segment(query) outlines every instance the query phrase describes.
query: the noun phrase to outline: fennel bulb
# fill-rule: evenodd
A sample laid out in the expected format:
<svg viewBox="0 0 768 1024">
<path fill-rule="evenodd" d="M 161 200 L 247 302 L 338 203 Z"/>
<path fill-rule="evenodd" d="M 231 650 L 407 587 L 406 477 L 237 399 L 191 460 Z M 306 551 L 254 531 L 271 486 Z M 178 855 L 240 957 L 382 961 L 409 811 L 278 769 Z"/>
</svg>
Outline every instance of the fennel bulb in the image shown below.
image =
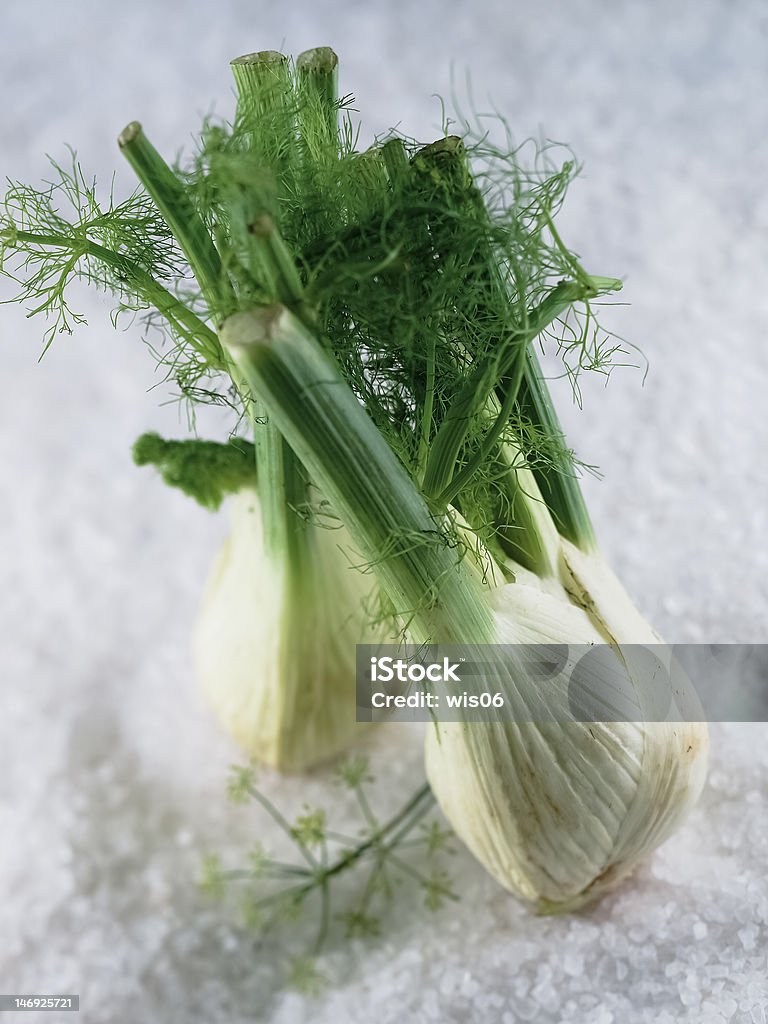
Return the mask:
<svg viewBox="0 0 768 1024">
<path fill-rule="evenodd" d="M 536 721 L 532 704 L 531 719 L 511 722 L 442 722 L 428 729 L 425 747 L 426 772 L 435 796 L 455 831 L 491 875 L 508 890 L 548 911 L 572 909 L 604 894 L 675 830 L 700 795 L 706 774 L 708 731 L 704 722 L 637 721 L 597 722 Z M 496 643 L 605 644 L 607 630 L 621 655 L 623 644 L 660 644 L 599 555 L 569 552 L 563 559 L 562 597 L 520 582 L 504 585 L 496 595 Z M 629 677 L 639 691 L 650 683 L 641 665 L 632 664 L 633 647 L 629 649 L 626 662 Z M 523 707 L 531 699 L 535 681 L 515 680 Z M 567 597 L 577 580 L 580 606 Z"/>
<path fill-rule="evenodd" d="M 355 677 L 355 643 L 376 640 L 368 620 L 375 595 L 374 578 L 352 568 L 353 547 L 346 529 L 306 525 L 308 553 L 298 571 L 284 558 L 271 558 L 264 545 L 262 515 L 257 492 L 245 487 L 229 499 L 230 530 L 208 580 L 194 636 L 194 659 L 202 690 L 219 721 L 251 757 L 276 768 L 293 771 L 301 770 L 340 754 L 366 727 L 356 722 Z"/>
</svg>

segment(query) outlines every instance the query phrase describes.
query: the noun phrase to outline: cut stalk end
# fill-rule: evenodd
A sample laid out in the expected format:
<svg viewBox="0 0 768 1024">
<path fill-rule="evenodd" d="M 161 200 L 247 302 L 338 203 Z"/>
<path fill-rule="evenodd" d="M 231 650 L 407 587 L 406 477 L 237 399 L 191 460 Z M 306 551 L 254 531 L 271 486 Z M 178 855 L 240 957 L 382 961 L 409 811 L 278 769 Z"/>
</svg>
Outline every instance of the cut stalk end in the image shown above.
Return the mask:
<svg viewBox="0 0 768 1024">
<path fill-rule="evenodd" d="M 301 72 L 305 71 L 332 74 L 337 70 L 339 62 L 337 54 L 329 47 L 315 47 L 302 52 L 296 59 L 296 67 Z"/>
<path fill-rule="evenodd" d="M 601 276 L 589 275 L 589 281 L 596 292 L 601 294 L 621 290 L 623 286 L 623 282 L 619 279 Z"/>
<path fill-rule="evenodd" d="M 258 65 L 262 66 L 269 65 L 281 66 L 287 64 L 287 57 L 278 51 L 268 50 L 251 53 L 237 57 L 230 62 L 231 66 L 240 65 Z"/>
<path fill-rule="evenodd" d="M 267 50 L 245 55 L 234 59 L 230 64 L 240 100 L 249 112 L 257 115 L 268 109 L 286 104 L 290 86 L 290 67 L 287 57 L 276 51 Z"/>
<path fill-rule="evenodd" d="M 141 123 L 137 121 L 132 121 L 124 128 L 118 137 L 118 144 L 121 149 L 139 139 L 143 134 L 143 129 Z"/>
<path fill-rule="evenodd" d="M 283 321 L 287 314 L 286 308 L 278 303 L 254 308 L 246 312 L 233 314 L 224 323 L 220 332 L 220 340 L 223 347 L 230 352 L 234 357 L 264 345 L 269 345 L 275 336 L 283 330 Z"/>
</svg>

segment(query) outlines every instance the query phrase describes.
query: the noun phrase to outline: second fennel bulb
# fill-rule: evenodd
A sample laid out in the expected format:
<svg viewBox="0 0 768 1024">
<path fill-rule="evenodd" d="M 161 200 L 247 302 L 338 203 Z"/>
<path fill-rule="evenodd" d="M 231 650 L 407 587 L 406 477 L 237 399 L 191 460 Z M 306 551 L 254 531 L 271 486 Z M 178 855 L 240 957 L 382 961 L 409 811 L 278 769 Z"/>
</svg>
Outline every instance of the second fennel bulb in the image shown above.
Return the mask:
<svg viewBox="0 0 768 1024">
<path fill-rule="evenodd" d="M 218 719 L 250 756 L 276 768 L 297 771 L 340 754 L 365 727 L 355 721 L 355 646 L 375 634 L 368 621 L 375 596 L 374 578 L 353 568 L 354 549 L 346 529 L 306 525 L 310 556 L 303 561 L 299 574 L 285 560 L 270 556 L 264 546 L 259 500 L 255 490 L 247 486 L 229 499 L 230 530 L 209 578 L 195 632 L 194 657 L 202 688 Z"/>
</svg>

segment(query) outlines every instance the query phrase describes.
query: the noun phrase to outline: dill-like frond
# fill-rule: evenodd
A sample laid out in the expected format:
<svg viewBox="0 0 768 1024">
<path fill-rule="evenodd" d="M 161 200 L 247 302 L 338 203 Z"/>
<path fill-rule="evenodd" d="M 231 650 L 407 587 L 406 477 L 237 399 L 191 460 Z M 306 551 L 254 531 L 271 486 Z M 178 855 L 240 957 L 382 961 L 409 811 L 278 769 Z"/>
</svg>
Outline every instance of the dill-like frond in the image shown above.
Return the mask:
<svg viewBox="0 0 768 1024">
<path fill-rule="evenodd" d="M 50 160 L 55 176 L 40 189 L 9 180 L 0 218 L 0 263 L 4 274 L 20 286 L 14 300 L 27 304 L 31 315 L 42 314 L 52 322 L 45 335 L 46 348 L 58 332 L 71 333 L 73 325 L 84 322 L 82 315 L 70 307 L 67 295 L 69 283 L 78 278 L 117 297 L 122 309 L 143 309 L 149 304 L 140 283 L 144 275 L 161 282 L 175 279 L 183 273 L 183 260 L 165 224 L 141 190 L 117 203 L 112 189 L 103 204 L 98 198 L 95 183 L 87 180 L 72 150 L 69 168 Z"/>
<path fill-rule="evenodd" d="M 232 62 L 241 97 L 232 123 L 205 121 L 190 165 L 171 169 L 132 123 L 120 142 L 146 188 L 120 203 L 110 194 L 102 204 L 72 154 L 71 168 L 53 164 L 56 176 L 42 191 L 12 182 L 5 199 L 0 236 L 7 274 L 19 284 L 19 299 L 50 320 L 44 343 L 83 320 L 67 301 L 69 282 L 82 279 L 118 298 L 117 314 L 137 311 L 161 343 L 154 346 L 161 368 L 189 404 L 230 403 L 239 417 L 244 409 L 239 382 L 221 374 L 230 370 L 213 330 L 232 312 L 274 302 L 286 304 L 320 337 L 374 423 L 435 507 L 477 505 L 477 494 L 498 491 L 498 451 L 511 434 L 551 501 L 586 519 L 574 490 L 573 462 L 528 354 L 533 343 L 553 348 L 578 397 L 578 376 L 586 369 L 605 373 L 624 353 L 621 342 L 600 327 L 595 299 L 620 283 L 590 276 L 561 238 L 554 222 L 578 168 L 569 150 L 551 145 L 517 144 L 501 118 L 502 144 L 493 144 L 483 122 L 463 126 L 463 141 L 450 135 L 426 146 L 396 132 L 360 153 L 348 96 L 338 100 L 307 73 L 308 63 L 265 52 Z"/>
<path fill-rule="evenodd" d="M 104 200 L 98 196 L 95 182 L 87 179 L 72 149 L 67 167 L 51 159 L 54 176 L 40 188 L 9 181 L 0 216 L 0 274 L 15 283 L 18 290 L 10 301 L 24 303 L 30 316 L 40 315 L 50 324 L 43 333 L 43 356 L 58 333 L 72 333 L 74 326 L 85 323 L 84 315 L 70 304 L 71 285 L 79 280 L 111 295 L 117 302 L 111 317 L 116 328 L 127 313 L 132 320 L 139 313 L 147 335 L 157 335 L 160 345 L 149 344 L 160 366 L 177 381 L 181 394 L 194 386 L 202 399 L 201 382 L 214 380 L 220 368 L 216 335 L 205 323 L 206 314 L 190 284 L 188 267 L 170 231 L 147 194 L 140 188 L 123 201 L 116 201 L 113 184 Z"/>
<path fill-rule="evenodd" d="M 589 276 L 553 225 L 578 166 L 564 146 L 515 145 L 505 124 L 506 144 L 493 145 L 486 131 L 465 129 L 463 142 L 451 136 L 427 146 L 396 133 L 361 153 L 346 99 L 331 106 L 303 88 L 296 66 L 278 54 L 264 54 L 234 62 L 236 79 L 245 85 L 233 124 L 205 124 L 197 156 L 182 178 L 217 247 L 239 310 L 276 302 L 287 304 L 319 334 L 367 412 L 414 479 L 438 505 L 475 506 L 477 493 L 497 490 L 495 452 L 518 421 L 531 426 L 515 443 L 552 492 L 577 490 L 571 455 L 555 422 L 538 419 L 538 404 L 528 400 L 528 392 L 546 385 L 527 371 L 526 351 L 533 342 L 553 347 L 578 395 L 578 375 L 587 368 L 604 372 L 622 350 L 599 325 L 593 299 L 620 283 Z"/>
<path fill-rule="evenodd" d="M 370 793 L 372 779 L 366 758 L 354 754 L 338 765 L 338 780 L 356 803 L 360 827 L 354 835 L 335 831 L 324 809 L 306 807 L 293 823 L 285 817 L 258 787 L 254 766 L 232 766 L 227 792 L 235 806 L 256 803 L 295 849 L 296 856 L 290 862 L 275 858 L 258 842 L 252 849 L 246 865 L 227 869 L 216 854 L 202 856 L 200 887 L 215 899 L 238 894 L 244 925 L 255 932 L 261 941 L 278 942 L 280 929 L 287 923 L 313 913 L 316 919 L 314 938 L 299 960 L 303 970 L 325 951 L 330 941 L 345 937 L 376 937 L 382 918 L 393 905 L 396 886 L 407 885 L 409 898 L 417 897 L 428 911 L 438 911 L 448 901 L 458 900 L 445 858 L 453 854 L 453 833 L 429 816 L 435 801 L 427 784 L 416 791 L 393 816 L 383 821 L 376 812 Z M 290 984 L 305 984 L 292 970 Z M 347 883 L 355 875 L 360 880 L 356 887 Z"/>
</svg>

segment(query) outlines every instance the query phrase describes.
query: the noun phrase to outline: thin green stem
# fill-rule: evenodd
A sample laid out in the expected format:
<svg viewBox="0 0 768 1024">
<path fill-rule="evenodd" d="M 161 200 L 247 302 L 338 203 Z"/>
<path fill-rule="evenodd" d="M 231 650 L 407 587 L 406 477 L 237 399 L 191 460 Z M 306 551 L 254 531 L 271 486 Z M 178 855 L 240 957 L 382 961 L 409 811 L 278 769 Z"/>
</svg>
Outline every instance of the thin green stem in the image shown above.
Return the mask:
<svg viewBox="0 0 768 1024">
<path fill-rule="evenodd" d="M 294 902 L 302 902 L 304 898 L 314 890 L 315 886 L 314 880 L 300 886 L 297 885 L 282 889 L 276 892 L 269 893 L 259 899 L 254 901 L 254 905 L 261 907 L 273 903 L 284 904 L 288 897 L 293 897 Z M 270 925 L 280 917 L 281 909 L 279 905 L 272 918 L 268 919 L 264 924 L 264 930 L 266 931 Z"/>
<path fill-rule="evenodd" d="M 297 837 L 293 828 L 272 802 L 253 786 L 248 786 L 248 792 L 264 809 L 287 836 L 297 844 L 300 852 L 312 870 L 313 877 L 319 868 L 319 863 L 306 845 Z"/>
<path fill-rule="evenodd" d="M 421 432 L 418 457 L 418 477 L 423 481 L 428 461 L 433 415 L 435 392 L 435 367 L 436 345 L 434 334 L 430 332 L 427 339 L 426 382 L 424 401 L 421 413 Z"/>
<path fill-rule="evenodd" d="M 390 853 L 389 858 L 391 863 L 399 870 L 403 873 L 408 875 L 418 882 L 423 888 L 428 889 L 433 885 L 432 880 L 418 871 L 405 861 Z M 439 884 L 439 896 L 456 902 L 461 898 L 444 884 Z"/>
<path fill-rule="evenodd" d="M 564 435 L 536 353 L 532 347 L 527 350 L 524 379 L 518 397 L 518 402 L 522 415 L 527 418 L 541 430 L 545 437 L 556 441 L 556 447 L 547 464 L 533 467 L 532 472 L 557 528 L 560 533 L 585 551 L 590 550 L 596 544 L 594 531 L 580 484 L 569 456 L 562 448 Z M 503 384 L 499 388 L 499 399 L 504 401 Z"/>
<path fill-rule="evenodd" d="M 372 866 L 362 893 L 358 902 L 358 912 L 362 914 L 366 914 L 370 903 L 375 891 L 376 883 L 380 875 L 384 873 L 385 862 L 380 856 Z"/>
<path fill-rule="evenodd" d="M 330 882 L 326 873 L 320 883 L 321 906 L 320 917 L 320 923 L 315 943 L 314 950 L 316 956 L 321 950 L 328 932 L 330 921 Z"/>
<path fill-rule="evenodd" d="M 264 862 L 263 869 L 264 875 L 273 878 L 278 878 L 286 876 L 304 878 L 312 878 L 312 872 L 299 866 L 269 860 Z M 254 881 L 254 872 L 246 869 L 235 869 L 221 872 L 221 878 L 234 881 Z"/>
<path fill-rule="evenodd" d="M 424 478 L 424 494 L 439 502 L 443 493 L 456 494 L 455 490 L 449 488 L 459 458 L 471 429 L 473 418 L 484 411 L 496 387 L 513 373 L 510 383 L 511 401 L 506 398 L 502 404 L 511 410 L 519 387 L 526 348 L 546 327 L 583 296 L 583 286 L 577 282 L 560 282 L 527 317 L 527 322 L 500 341 L 499 350 L 493 363 L 484 362 L 475 367 L 468 377 L 445 417 L 433 442 Z M 496 439 L 506 424 L 500 423 L 497 427 Z M 468 482 L 469 476 L 465 474 L 462 487 Z M 480 466 L 477 462 L 472 473 Z"/>
<path fill-rule="evenodd" d="M 370 827 L 377 828 L 378 824 L 362 786 L 359 785 L 355 787 L 355 793 L 363 815 Z"/>
<path fill-rule="evenodd" d="M 355 848 L 342 856 L 324 873 L 329 878 L 339 874 L 353 865 L 373 849 L 382 845 L 385 838 L 390 837 L 387 846 L 389 847 L 397 844 L 402 836 L 408 834 L 434 805 L 435 800 L 429 785 L 425 783 L 398 812 L 375 832 Z"/>
<path fill-rule="evenodd" d="M 591 286 L 591 281 L 589 276 L 571 251 L 567 248 L 555 226 L 552 217 L 548 211 L 544 209 L 543 214 L 555 244 L 563 257 L 570 267 L 576 279 L 588 290 Z"/>
<path fill-rule="evenodd" d="M 353 845 L 357 840 L 357 836 L 352 836 L 332 830 L 326 830 L 326 834 L 327 838 L 333 841 L 346 846 Z"/>
<path fill-rule="evenodd" d="M 484 436 L 475 453 L 469 458 L 460 471 L 453 476 L 449 484 L 437 498 L 437 507 L 447 507 L 450 503 L 469 483 L 475 474 L 492 454 L 497 442 L 508 424 L 510 416 L 513 410 L 523 374 L 525 362 L 525 351 L 522 345 L 515 359 L 515 364 L 508 382 L 498 415 Z"/>
<path fill-rule="evenodd" d="M 394 834 L 389 836 L 388 846 L 399 845 L 403 837 L 408 834 L 435 803 L 435 798 L 429 785 L 425 784 L 417 792 L 404 810 L 408 812 L 398 816 L 400 820 L 395 819 L 389 822 L 387 828 L 387 833 L 394 832 Z"/>
</svg>

